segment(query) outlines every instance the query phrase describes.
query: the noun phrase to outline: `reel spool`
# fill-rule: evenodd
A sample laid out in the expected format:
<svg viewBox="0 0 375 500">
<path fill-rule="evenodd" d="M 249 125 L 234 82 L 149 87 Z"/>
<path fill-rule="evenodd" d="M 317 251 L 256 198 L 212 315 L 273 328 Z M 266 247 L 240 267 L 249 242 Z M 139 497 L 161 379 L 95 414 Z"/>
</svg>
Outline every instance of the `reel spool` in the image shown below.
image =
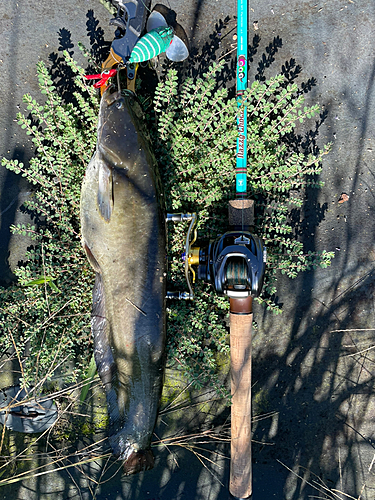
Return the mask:
<svg viewBox="0 0 375 500">
<path fill-rule="evenodd" d="M 194 300 L 194 295 L 191 283 L 195 283 L 197 274 L 199 279 L 212 284 L 217 293 L 233 299 L 243 299 L 249 297 L 256 297 L 260 295 L 263 284 L 267 253 L 262 240 L 248 231 L 242 231 L 236 230 L 227 232 L 217 238 L 199 246 L 193 246 L 197 237 L 197 231 L 195 227 L 197 218 L 195 213 L 191 214 L 167 214 L 167 221 L 177 221 L 190 220 L 190 225 L 186 236 L 184 257 L 185 265 L 185 275 L 189 291 L 184 293 L 178 292 L 169 292 L 166 297 L 173 298 L 179 298 L 187 300 Z M 197 271 L 193 268 L 197 267 Z"/>
</svg>

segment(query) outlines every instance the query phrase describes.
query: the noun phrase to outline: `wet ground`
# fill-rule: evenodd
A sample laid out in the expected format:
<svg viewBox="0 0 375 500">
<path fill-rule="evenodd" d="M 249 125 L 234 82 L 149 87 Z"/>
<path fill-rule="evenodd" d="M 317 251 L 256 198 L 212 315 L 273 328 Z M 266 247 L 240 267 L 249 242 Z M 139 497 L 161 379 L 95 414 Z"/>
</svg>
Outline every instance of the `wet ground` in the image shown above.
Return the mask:
<svg viewBox="0 0 375 500">
<path fill-rule="evenodd" d="M 254 499 L 306 500 L 314 495 L 323 498 L 348 498 L 327 491 L 341 491 L 353 497 L 368 500 L 375 498 L 374 373 L 374 211 L 374 148 L 375 4 L 370 0 L 295 1 L 266 0 L 251 3 L 249 33 L 252 58 L 249 79 L 273 76 L 282 70 L 291 81 L 312 83 L 306 98 L 309 104 L 318 102 L 322 109 L 321 117 L 299 132 L 305 140 L 308 135 L 319 146 L 333 141 L 332 151 L 324 159 L 321 178 L 326 184 L 319 190 L 308 190 L 303 208 L 293 216 L 307 250 L 317 251 L 324 249 L 336 252 L 331 268 L 308 272 L 293 281 L 280 276 L 278 300 L 283 304 L 283 315 L 276 317 L 259 308 L 254 313 L 259 328 L 254 334 L 253 376 L 254 409 L 257 414 L 272 414 L 269 418 L 254 423 Z M 25 161 L 31 156 L 31 146 L 14 121 L 24 93 L 38 94 L 35 64 L 40 59 L 54 63 L 64 46 L 79 56 L 76 46 L 79 41 L 110 40 L 113 32 L 108 27 L 109 12 L 96 0 L 69 0 L 48 8 L 38 0 L 8 0 L 0 5 L 0 62 L 3 80 L 2 105 L 0 109 L 0 155 Z M 161 451 L 154 470 L 130 479 L 119 476 L 101 486 L 96 499 L 227 499 L 228 460 L 214 453 L 210 457 L 223 468 L 214 468 L 216 479 L 189 450 L 179 449 L 178 466 L 167 450 Z M 186 27 L 197 61 L 208 61 L 216 51 L 231 50 L 235 26 L 235 2 L 204 0 L 183 2 L 174 0 L 171 6 L 177 11 L 179 22 Z M 25 243 L 10 236 L 9 225 L 24 218 L 18 209 L 29 190 L 22 180 L 2 169 L 0 173 L 0 279 L 5 284 L 13 277 L 10 268 L 22 258 Z M 10 490 L 0 490 L 0 498 L 45 499 L 92 498 L 83 475 L 75 470 L 72 477 L 61 472 L 19 484 Z M 75 484 L 82 486 L 79 494 Z"/>
</svg>

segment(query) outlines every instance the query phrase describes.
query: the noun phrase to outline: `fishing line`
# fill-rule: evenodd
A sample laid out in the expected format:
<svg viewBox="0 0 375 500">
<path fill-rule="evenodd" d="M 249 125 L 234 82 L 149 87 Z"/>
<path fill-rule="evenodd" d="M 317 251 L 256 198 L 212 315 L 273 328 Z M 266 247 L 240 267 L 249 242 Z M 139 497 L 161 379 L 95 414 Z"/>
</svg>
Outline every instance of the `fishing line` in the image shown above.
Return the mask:
<svg viewBox="0 0 375 500">
<path fill-rule="evenodd" d="M 148 7 L 147 6 L 144 1 L 145 0 L 141 0 L 141 2 L 147 11 L 150 13 L 153 11 Z M 151 1 L 150 4 L 151 6 Z"/>
<path fill-rule="evenodd" d="M 124 66 L 120 63 L 117 68 L 117 73 L 116 73 L 118 89 L 118 92 L 121 93 L 120 76 L 120 71 L 123 67 Z"/>
<path fill-rule="evenodd" d="M 241 225 L 242 229 L 242 233 L 244 230 L 244 208 L 243 204 L 244 206 L 244 202 L 242 199 L 242 204 L 241 213 L 242 221 Z"/>
</svg>

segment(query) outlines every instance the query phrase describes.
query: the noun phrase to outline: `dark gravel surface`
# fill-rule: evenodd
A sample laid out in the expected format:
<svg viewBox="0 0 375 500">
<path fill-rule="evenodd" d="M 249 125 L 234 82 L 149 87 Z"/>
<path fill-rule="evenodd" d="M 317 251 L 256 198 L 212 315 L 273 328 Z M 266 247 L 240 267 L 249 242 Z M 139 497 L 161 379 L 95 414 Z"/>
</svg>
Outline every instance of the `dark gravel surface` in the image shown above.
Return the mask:
<svg viewBox="0 0 375 500">
<path fill-rule="evenodd" d="M 315 495 L 320 498 L 348 498 L 327 493 L 335 489 L 362 500 L 375 499 L 374 372 L 374 227 L 374 149 L 375 3 L 371 0 L 315 0 L 264 0 L 251 3 L 249 30 L 252 57 L 249 78 L 272 76 L 282 71 L 293 81 L 314 83 L 306 96 L 308 104 L 318 102 L 322 109 L 321 118 L 299 130 L 303 139 L 310 137 L 318 146 L 333 141 L 332 151 L 325 157 L 321 177 L 325 184 L 321 190 L 308 190 L 303 208 L 293 218 L 308 250 L 327 250 L 336 252 L 331 268 L 312 271 L 293 281 L 280 276 L 279 298 L 285 312 L 277 318 L 258 308 L 254 316 L 259 325 L 254 335 L 253 375 L 254 411 L 259 414 L 273 412 L 273 416 L 254 423 L 254 499 L 305 500 Z M 39 59 L 53 63 L 62 47 L 69 47 L 78 56 L 77 41 L 89 42 L 88 33 L 109 41 L 114 31 L 108 27 L 109 12 L 96 0 L 69 0 L 49 6 L 38 0 L 7 0 L 0 3 L 0 65 L 3 80 L 2 105 L 0 109 L 0 156 L 27 161 L 32 152 L 31 144 L 13 120 L 22 106 L 21 97 L 27 91 L 39 98 L 35 66 Z M 227 499 L 228 462 L 213 452 L 210 458 L 221 466 L 205 468 L 191 452 L 181 449 L 177 465 L 166 449 L 159 453 L 154 471 L 131 478 L 116 477 L 98 489 L 97 499 L 165 500 L 170 499 Z M 208 61 L 215 50 L 231 50 L 235 25 L 235 1 L 209 0 L 188 1 L 174 0 L 171 6 L 177 11 L 180 23 L 186 27 L 197 61 Z M 22 259 L 26 242 L 10 236 L 9 224 L 26 220 L 19 207 L 30 188 L 20 179 L 1 168 L 0 173 L 0 281 L 5 284 L 13 277 L 10 268 Z M 64 473 L 56 473 L 0 490 L 0 499 L 45 499 L 92 498 L 84 476 L 76 470 L 71 477 Z M 89 473 L 98 478 L 99 471 L 92 465 Z M 349 198 L 339 203 L 344 192 Z M 74 484 L 81 486 L 80 495 Z"/>
</svg>

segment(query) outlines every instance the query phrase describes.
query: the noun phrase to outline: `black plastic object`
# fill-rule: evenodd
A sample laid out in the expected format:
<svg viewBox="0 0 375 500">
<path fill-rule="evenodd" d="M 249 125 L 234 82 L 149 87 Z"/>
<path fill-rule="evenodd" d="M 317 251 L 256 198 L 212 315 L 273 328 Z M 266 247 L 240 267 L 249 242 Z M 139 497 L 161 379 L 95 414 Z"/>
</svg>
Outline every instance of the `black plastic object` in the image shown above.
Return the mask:
<svg viewBox="0 0 375 500">
<path fill-rule="evenodd" d="M 118 27 L 118 31 L 116 31 L 116 37 L 112 43 L 112 49 L 117 56 L 121 57 L 124 62 L 128 60 L 135 45 L 143 32 L 146 22 L 146 18 L 151 4 L 151 0 L 134 0 L 126 2 L 125 0 L 117 0 L 116 3 L 118 9 L 116 17 L 110 21 L 110 24 Z"/>
<path fill-rule="evenodd" d="M 5 389 L 0 389 L 0 423 L 5 425 L 9 430 L 26 433 L 40 433 L 50 428 L 57 419 L 58 415 L 58 411 L 55 403 L 46 396 L 42 396 L 35 399 L 30 398 L 24 389 L 21 390 L 20 386 L 13 386 Z"/>
<path fill-rule="evenodd" d="M 243 231 L 230 231 L 220 236 L 215 240 L 210 241 L 208 246 L 200 248 L 199 257 L 198 278 L 212 283 L 217 293 L 233 298 L 244 298 L 249 296 L 256 297 L 260 294 L 263 284 L 266 260 L 266 249 L 261 239 L 249 232 Z"/>
</svg>

